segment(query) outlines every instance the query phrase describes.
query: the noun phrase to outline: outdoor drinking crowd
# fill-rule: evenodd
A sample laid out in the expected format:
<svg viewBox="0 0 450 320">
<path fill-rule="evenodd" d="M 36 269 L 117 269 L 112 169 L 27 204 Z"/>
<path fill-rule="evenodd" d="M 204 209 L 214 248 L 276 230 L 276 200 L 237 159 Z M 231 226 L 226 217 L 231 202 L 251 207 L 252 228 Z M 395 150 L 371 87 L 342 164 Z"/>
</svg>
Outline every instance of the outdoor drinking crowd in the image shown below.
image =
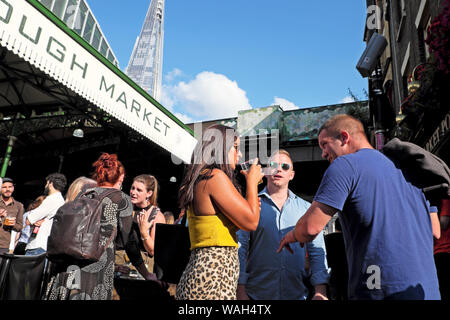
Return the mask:
<svg viewBox="0 0 450 320">
<path fill-rule="evenodd" d="M 129 261 L 144 279 L 157 283 L 162 290 L 172 290 L 171 295 L 178 300 L 272 300 L 321 300 L 370 299 L 449 300 L 450 213 L 448 184 L 440 184 L 439 197 L 427 196 L 423 183 L 414 176 L 427 176 L 431 182 L 432 175 L 420 174 L 421 166 L 412 167 L 416 172 L 407 171 L 394 157 L 396 149 L 405 154 L 405 149 L 395 146 L 382 152 L 373 148 L 367 138 L 362 123 L 349 115 L 336 115 L 324 123 L 319 131 L 318 140 L 323 156 L 330 163 L 311 204 L 289 190 L 290 180 L 303 178 L 296 175 L 290 154 L 282 149 L 273 151 L 268 164 L 269 171 L 262 168 L 257 159 L 245 170 L 237 170 L 241 156 L 239 135 L 233 129 L 222 125 L 214 125 L 205 130 L 193 153 L 191 163 L 186 166 L 178 197 L 180 214 L 176 222 L 170 212 L 163 214 L 157 205 L 158 183 L 154 176 L 145 173 L 135 177 L 128 195 L 121 191 L 125 169 L 115 154 L 103 153 L 93 165 L 94 172 L 91 178 L 79 177 L 71 184 L 63 198 L 67 182 L 64 175 L 56 172 L 47 176 L 44 194 L 36 199 L 25 211 L 22 204 L 13 198 L 14 182 L 9 177 L 2 180 L 0 207 L 0 254 L 13 253 L 17 255 L 46 255 L 51 261 L 44 299 L 55 300 L 78 299 L 115 300 L 114 273 L 130 273 Z M 182 223 L 188 225 L 191 254 L 178 283 L 169 285 L 157 279 L 153 263 L 157 223 Z M 345 248 L 343 255 L 346 267 L 343 271 L 329 261 L 335 253 L 326 244 L 323 230 L 336 214 Z M 450 181 L 448 167 L 441 161 L 434 175 Z M 411 151 L 425 154 L 425 160 L 436 161 L 418 146 L 407 144 Z M 78 267 L 79 283 L 74 287 L 74 273 Z M 88 224 L 96 227 L 84 231 L 79 226 Z M 257 192 L 264 176 L 266 185 Z M 238 183 L 237 175 L 242 175 L 244 183 Z"/>
</svg>

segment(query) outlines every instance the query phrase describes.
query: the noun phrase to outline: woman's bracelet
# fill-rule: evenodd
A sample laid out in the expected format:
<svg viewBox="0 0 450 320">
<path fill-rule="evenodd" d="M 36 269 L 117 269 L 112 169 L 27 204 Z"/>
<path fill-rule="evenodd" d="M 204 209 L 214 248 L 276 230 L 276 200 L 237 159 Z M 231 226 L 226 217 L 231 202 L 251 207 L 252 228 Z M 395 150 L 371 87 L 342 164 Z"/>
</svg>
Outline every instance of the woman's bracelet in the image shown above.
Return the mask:
<svg viewBox="0 0 450 320">
<path fill-rule="evenodd" d="M 149 236 L 145 238 L 141 237 L 142 240 L 145 241 L 149 239 L 151 237 Z"/>
</svg>

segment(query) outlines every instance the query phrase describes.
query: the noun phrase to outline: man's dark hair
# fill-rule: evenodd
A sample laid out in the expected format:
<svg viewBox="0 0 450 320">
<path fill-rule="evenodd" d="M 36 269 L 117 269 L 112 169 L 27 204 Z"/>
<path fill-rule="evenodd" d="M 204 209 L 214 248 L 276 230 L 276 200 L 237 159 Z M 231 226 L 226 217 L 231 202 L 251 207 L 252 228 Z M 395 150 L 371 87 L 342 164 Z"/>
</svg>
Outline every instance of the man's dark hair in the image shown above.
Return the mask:
<svg viewBox="0 0 450 320">
<path fill-rule="evenodd" d="M 5 176 L 2 180 L 2 183 L 12 183 L 14 186 L 14 182 L 13 179 L 6 177 Z"/>
<path fill-rule="evenodd" d="M 46 177 L 46 181 L 53 183 L 53 187 L 57 190 L 61 192 L 63 192 L 67 184 L 67 181 L 66 176 L 60 173 L 52 173 Z"/>
</svg>

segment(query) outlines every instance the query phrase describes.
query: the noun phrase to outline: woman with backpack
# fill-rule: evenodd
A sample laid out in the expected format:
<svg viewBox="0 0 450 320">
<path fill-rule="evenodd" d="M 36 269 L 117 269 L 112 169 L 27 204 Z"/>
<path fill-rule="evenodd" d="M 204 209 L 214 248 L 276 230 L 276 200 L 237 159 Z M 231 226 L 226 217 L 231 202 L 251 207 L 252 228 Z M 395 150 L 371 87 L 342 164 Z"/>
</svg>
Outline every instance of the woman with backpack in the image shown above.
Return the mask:
<svg viewBox="0 0 450 320">
<path fill-rule="evenodd" d="M 125 169 L 115 154 L 103 153 L 93 165 L 94 171 L 92 178 L 96 181 L 98 186 L 94 188 L 92 196 L 100 199 L 102 208 L 99 231 L 100 235 L 99 247 L 105 247 L 98 261 L 77 260 L 52 262 L 51 278 L 47 290 L 46 299 L 53 300 L 111 300 L 113 295 L 114 269 L 115 243 L 127 243 L 131 228 L 133 207 L 129 196 L 120 191 L 125 173 Z M 151 280 L 157 280 L 154 274 Z"/>
</svg>

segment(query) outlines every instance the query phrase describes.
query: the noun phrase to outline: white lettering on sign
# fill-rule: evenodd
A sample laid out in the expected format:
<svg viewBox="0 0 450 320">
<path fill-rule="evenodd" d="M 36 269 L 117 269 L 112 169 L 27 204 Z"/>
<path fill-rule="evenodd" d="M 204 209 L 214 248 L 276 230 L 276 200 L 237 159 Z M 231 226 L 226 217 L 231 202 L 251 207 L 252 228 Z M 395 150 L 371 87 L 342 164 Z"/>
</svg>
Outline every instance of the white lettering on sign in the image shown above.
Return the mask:
<svg viewBox="0 0 450 320">
<path fill-rule="evenodd" d="M 197 140 L 168 114 L 155 102 L 134 85 L 122 72 L 95 54 L 90 51 L 31 4 L 25 0 L 0 0 L 0 44 L 52 77 L 59 81 L 78 94 L 154 142 L 185 162 L 190 162 L 191 156 Z"/>
</svg>

